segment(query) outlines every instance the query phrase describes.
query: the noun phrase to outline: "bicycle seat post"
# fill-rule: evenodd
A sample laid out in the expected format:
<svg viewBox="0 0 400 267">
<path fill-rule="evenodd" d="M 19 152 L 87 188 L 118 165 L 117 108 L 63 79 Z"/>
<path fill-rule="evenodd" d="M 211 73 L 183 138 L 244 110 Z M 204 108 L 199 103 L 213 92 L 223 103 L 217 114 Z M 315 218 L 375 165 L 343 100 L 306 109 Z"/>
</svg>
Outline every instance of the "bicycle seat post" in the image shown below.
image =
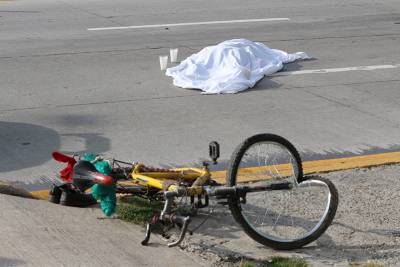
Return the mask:
<svg viewBox="0 0 400 267">
<path fill-rule="evenodd" d="M 209 169 L 209 163 L 207 161 L 203 161 L 202 164 L 205 171 L 208 171 Z"/>
</svg>

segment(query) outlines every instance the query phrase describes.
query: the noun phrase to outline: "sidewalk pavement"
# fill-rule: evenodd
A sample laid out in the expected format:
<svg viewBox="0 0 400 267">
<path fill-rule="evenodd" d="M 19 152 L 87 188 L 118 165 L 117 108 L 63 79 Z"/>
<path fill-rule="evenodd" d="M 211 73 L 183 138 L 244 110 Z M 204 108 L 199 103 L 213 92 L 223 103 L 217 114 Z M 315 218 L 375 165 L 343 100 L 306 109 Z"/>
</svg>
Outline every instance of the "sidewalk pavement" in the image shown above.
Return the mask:
<svg viewBox="0 0 400 267">
<path fill-rule="evenodd" d="M 77 208 L 61 206 L 44 201 L 24 198 L 0 194 L 0 266 L 206 266 L 207 264 L 200 259 L 192 257 L 176 248 L 167 248 L 162 241 L 153 235 L 152 239 L 153 243 L 147 247 L 141 246 L 140 242 L 144 235 L 143 230 L 138 226 L 115 219 L 97 219 L 103 215 L 98 208 Z"/>
</svg>

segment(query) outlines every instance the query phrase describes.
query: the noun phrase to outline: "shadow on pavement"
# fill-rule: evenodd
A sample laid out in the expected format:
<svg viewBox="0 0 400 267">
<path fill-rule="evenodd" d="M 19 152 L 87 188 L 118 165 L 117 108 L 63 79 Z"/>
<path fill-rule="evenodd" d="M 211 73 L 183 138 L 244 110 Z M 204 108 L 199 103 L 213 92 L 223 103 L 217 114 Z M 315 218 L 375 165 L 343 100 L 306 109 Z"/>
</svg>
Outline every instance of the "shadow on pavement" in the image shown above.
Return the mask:
<svg viewBox="0 0 400 267">
<path fill-rule="evenodd" d="M 380 147 L 374 146 L 367 144 L 360 144 L 360 148 L 355 151 L 350 151 L 334 149 L 326 150 L 322 152 L 315 152 L 311 150 L 301 150 L 301 156 L 303 161 L 320 160 L 340 158 L 344 158 L 357 156 L 361 156 L 378 154 L 383 153 L 396 152 L 400 151 L 400 144 L 392 144 L 387 147 Z"/>
<path fill-rule="evenodd" d="M 0 121 L 0 156 L 2 160 L 0 162 L 0 172 L 7 172 L 31 167 L 40 165 L 49 160 L 51 155 L 51 151 L 56 150 L 60 148 L 60 137 L 57 132 L 49 128 L 37 125 L 24 123 Z"/>
<path fill-rule="evenodd" d="M 18 259 L 14 259 L 2 257 L 0 257 L 0 267 L 10 267 L 24 265 L 26 264 L 26 262 Z"/>
<path fill-rule="evenodd" d="M 70 133 L 60 134 L 56 131 L 50 128 L 38 125 L 24 123 L 0 121 L 0 156 L 2 160 L 0 162 L 0 172 L 8 172 L 38 166 L 43 164 L 51 159 L 51 152 L 61 149 L 61 138 L 68 138 L 80 140 L 83 144 L 79 151 L 73 151 L 63 150 L 62 152 L 69 154 L 82 154 L 86 152 L 102 153 L 109 150 L 110 146 L 110 140 L 98 133 L 76 133 L 72 131 Z M 63 123 L 67 125 L 77 120 L 75 117 L 72 121 L 68 120 Z"/>
<path fill-rule="evenodd" d="M 78 151 L 72 151 L 62 150 L 63 153 L 69 154 L 71 155 L 75 153 L 76 154 L 83 154 L 87 152 L 96 153 L 96 154 L 100 154 L 109 150 L 110 148 L 110 140 L 100 134 L 92 133 L 73 133 L 69 134 L 63 134 L 59 136 L 66 137 L 73 137 L 82 138 L 84 141 L 84 149 L 82 149 Z"/>
</svg>

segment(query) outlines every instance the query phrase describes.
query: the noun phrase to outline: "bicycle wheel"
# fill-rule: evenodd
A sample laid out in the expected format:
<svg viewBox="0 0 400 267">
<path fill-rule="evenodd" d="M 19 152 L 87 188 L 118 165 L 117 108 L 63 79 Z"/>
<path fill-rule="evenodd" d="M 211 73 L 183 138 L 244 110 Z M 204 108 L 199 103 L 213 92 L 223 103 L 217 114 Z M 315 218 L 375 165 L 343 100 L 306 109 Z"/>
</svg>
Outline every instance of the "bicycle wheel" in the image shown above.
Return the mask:
<svg viewBox="0 0 400 267">
<path fill-rule="evenodd" d="M 301 247 L 313 241 L 323 234 L 334 218 L 338 203 L 338 194 L 334 185 L 328 179 L 316 178 L 304 179 L 300 157 L 293 145 L 285 139 L 279 136 L 271 134 L 260 134 L 250 137 L 238 146 L 231 159 L 228 174 L 226 178 L 226 184 L 230 186 L 243 186 L 263 188 L 269 185 L 287 185 L 285 186 L 276 186 L 271 190 L 258 191 L 245 193 L 245 197 L 232 197 L 228 199 L 229 207 L 234 218 L 248 235 L 256 241 L 264 245 L 277 249 L 292 249 Z"/>
</svg>

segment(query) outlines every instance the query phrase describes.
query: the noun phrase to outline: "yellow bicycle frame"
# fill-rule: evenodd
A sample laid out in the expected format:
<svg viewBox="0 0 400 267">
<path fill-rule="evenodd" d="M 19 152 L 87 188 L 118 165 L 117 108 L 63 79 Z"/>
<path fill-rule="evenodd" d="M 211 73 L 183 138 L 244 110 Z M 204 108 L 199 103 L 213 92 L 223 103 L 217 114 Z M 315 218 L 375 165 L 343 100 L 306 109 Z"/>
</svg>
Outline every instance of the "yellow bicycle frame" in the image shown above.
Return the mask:
<svg viewBox="0 0 400 267">
<path fill-rule="evenodd" d="M 190 196 L 199 195 L 203 193 L 203 185 L 212 178 L 208 167 L 205 165 L 203 169 L 195 168 L 179 168 L 173 169 L 169 172 L 141 172 L 140 170 L 143 165 L 141 164 L 136 164 L 133 169 L 129 176 L 132 180 L 133 183 L 141 185 L 160 189 L 166 191 L 171 191 L 176 190 L 179 186 L 179 181 L 185 181 L 192 182 L 192 186 L 187 187 L 187 194 Z"/>
</svg>

